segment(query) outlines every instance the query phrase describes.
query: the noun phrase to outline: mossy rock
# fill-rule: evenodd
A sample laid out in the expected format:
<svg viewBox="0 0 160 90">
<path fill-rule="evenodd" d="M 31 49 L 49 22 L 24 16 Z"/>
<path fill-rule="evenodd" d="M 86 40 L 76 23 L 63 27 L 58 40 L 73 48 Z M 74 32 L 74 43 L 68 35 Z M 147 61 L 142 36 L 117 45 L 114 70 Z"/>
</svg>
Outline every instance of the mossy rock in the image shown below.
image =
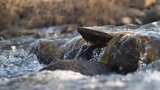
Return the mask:
<svg viewBox="0 0 160 90">
<path fill-rule="evenodd" d="M 135 71 L 138 67 L 138 61 L 140 60 L 140 56 L 139 45 L 137 39 L 131 36 L 126 36 L 124 37 L 117 37 L 112 39 L 114 40 L 112 40 L 108 43 L 108 47 L 106 47 L 106 49 L 101 59 L 101 62 L 107 65 L 111 70 L 112 71 L 119 73 L 126 74 L 126 73 Z"/>
<path fill-rule="evenodd" d="M 160 39 L 155 36 L 156 37 L 148 36 L 136 36 L 139 40 L 141 44 L 140 50 L 141 48 L 140 53 L 141 53 L 141 57 L 144 57 L 140 59 L 142 60 L 141 61 L 144 63 L 149 64 L 155 61 L 156 59 L 157 61 L 160 57 L 160 48 L 159 50 L 160 47 L 159 42 L 160 44 Z"/>
</svg>

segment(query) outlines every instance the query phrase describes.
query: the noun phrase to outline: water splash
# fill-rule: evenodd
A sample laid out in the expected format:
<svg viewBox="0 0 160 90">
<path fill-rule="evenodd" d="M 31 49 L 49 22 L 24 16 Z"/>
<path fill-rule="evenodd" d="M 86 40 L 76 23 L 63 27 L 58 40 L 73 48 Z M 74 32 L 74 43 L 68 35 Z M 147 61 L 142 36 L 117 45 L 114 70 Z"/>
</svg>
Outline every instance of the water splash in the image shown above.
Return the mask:
<svg viewBox="0 0 160 90">
<path fill-rule="evenodd" d="M 36 56 L 32 53 L 30 53 L 30 49 L 25 47 L 24 49 L 23 45 L 27 45 L 31 43 L 34 44 L 30 46 L 34 46 L 39 40 L 54 41 L 61 41 L 62 48 L 66 48 L 66 53 L 67 53 L 78 48 L 78 52 L 74 54 L 76 58 L 82 53 L 82 46 L 86 45 L 86 42 L 81 42 L 81 36 L 76 33 L 74 33 L 74 35 L 67 34 L 66 36 L 63 34 L 59 33 L 58 29 L 52 27 L 50 28 L 45 28 L 41 31 L 47 34 L 45 35 L 47 36 L 36 39 L 31 38 L 26 40 L 26 37 L 12 38 L 14 39 L 8 40 L 1 40 L 0 43 L 0 52 L 0 90 L 10 90 L 14 89 L 23 90 L 43 90 L 41 89 L 48 90 L 54 90 L 52 89 L 61 90 L 107 90 L 105 89 L 112 90 L 149 90 L 153 89 L 155 90 L 159 90 L 160 86 L 159 87 L 160 80 L 159 75 L 160 77 L 160 69 L 159 60 L 147 66 L 146 66 L 134 73 L 131 73 L 127 75 L 118 75 L 113 73 L 109 75 L 100 75 L 89 77 L 91 76 L 86 76 L 76 72 L 68 71 L 50 71 L 36 72 L 44 66 L 40 65 L 38 61 Z M 106 31 L 107 32 L 133 32 L 137 34 L 156 37 L 156 38 L 160 38 L 160 22 L 154 22 L 154 23 L 142 26 L 130 26 L 132 27 L 124 26 L 117 27 L 111 26 L 101 27 L 97 27 L 98 29 L 102 29 Z M 103 49 L 99 49 L 101 50 L 97 50 L 93 51 L 93 56 L 91 60 L 96 61 L 101 55 L 102 52 L 103 54 Z M 22 47 L 17 46 L 19 45 L 22 46 Z M 53 35 L 49 34 L 53 33 Z M 3 47 L 7 46 L 7 48 Z M 64 57 L 65 58 L 68 56 Z"/>
<path fill-rule="evenodd" d="M 9 50 L 3 50 L 0 54 L 0 77 L 13 77 L 25 74 L 30 72 L 37 71 L 41 68 L 42 68 L 42 64 L 41 66 L 38 61 L 36 56 L 34 54 L 28 53 L 30 52 L 23 49 L 17 49 L 16 46 L 11 46 L 11 49 Z"/>
</svg>

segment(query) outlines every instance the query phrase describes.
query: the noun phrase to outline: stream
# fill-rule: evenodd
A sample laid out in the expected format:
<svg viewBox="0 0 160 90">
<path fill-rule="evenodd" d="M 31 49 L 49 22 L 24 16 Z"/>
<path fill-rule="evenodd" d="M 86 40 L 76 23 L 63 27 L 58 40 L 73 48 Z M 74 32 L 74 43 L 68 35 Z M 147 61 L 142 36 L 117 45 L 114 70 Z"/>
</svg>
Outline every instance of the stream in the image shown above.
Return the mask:
<svg viewBox="0 0 160 90">
<path fill-rule="evenodd" d="M 76 59 L 80 57 L 80 53 L 83 53 L 83 48 L 85 48 L 85 45 L 89 45 L 89 43 L 85 42 L 82 38 L 80 34 L 75 30 L 69 30 L 62 26 L 55 26 L 51 27 L 31 30 L 26 31 L 35 33 L 34 34 L 19 35 L 12 35 L 7 37 L 1 36 L 0 39 L 0 90 L 107 90 L 159 90 L 160 86 L 160 60 L 157 60 L 151 64 L 150 64 L 139 69 L 136 72 L 127 74 L 128 75 L 123 75 L 112 73 L 108 75 L 100 75 L 90 76 L 84 75 L 80 73 L 67 70 L 43 71 L 38 71 L 47 65 L 39 63 L 37 55 L 33 52 L 34 48 L 38 46 L 40 43 L 47 42 L 53 42 L 57 44 L 61 49 L 64 49 L 64 53 L 62 59 L 66 60 L 71 59 Z M 141 26 L 120 26 L 114 27 L 116 26 L 102 26 L 100 27 L 96 26 L 92 28 L 96 28 L 113 32 L 118 32 L 129 31 L 134 32 L 138 34 L 149 35 L 154 36 L 160 38 L 160 21 L 155 22 Z M 102 51 L 103 53 L 103 49 L 93 51 L 93 57 L 89 60 L 97 61 L 100 57 Z M 36 32 L 39 36 L 35 35 Z"/>
</svg>

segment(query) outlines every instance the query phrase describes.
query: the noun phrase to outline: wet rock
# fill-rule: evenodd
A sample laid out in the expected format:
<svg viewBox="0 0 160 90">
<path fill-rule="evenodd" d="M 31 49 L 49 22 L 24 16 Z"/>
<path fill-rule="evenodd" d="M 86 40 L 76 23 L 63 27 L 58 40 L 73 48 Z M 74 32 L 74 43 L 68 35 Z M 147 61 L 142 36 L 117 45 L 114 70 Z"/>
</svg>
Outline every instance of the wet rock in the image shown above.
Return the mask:
<svg viewBox="0 0 160 90">
<path fill-rule="evenodd" d="M 107 69 L 105 64 L 103 64 L 96 62 L 87 61 L 73 60 L 62 60 L 55 63 L 51 64 L 50 64 L 46 67 L 41 70 L 41 71 L 46 70 L 71 70 L 77 72 L 79 72 L 86 75 L 94 75 L 105 74 L 109 73 L 109 70 Z"/>
<path fill-rule="evenodd" d="M 136 36 L 139 40 L 141 44 L 140 49 L 141 47 L 140 51 L 141 55 L 141 61 L 144 63 L 149 64 L 159 59 L 160 57 L 160 49 L 159 51 L 160 45 L 159 46 L 160 41 L 159 38 L 151 36 Z"/>
<path fill-rule="evenodd" d="M 125 36 L 121 37 L 114 37 L 108 44 L 108 46 L 107 46 L 103 56 L 102 55 L 101 62 L 107 64 L 111 70 L 112 71 L 124 74 L 126 73 L 135 71 L 138 67 L 138 62 L 140 58 L 139 48 L 138 46 L 138 42 L 136 38 L 129 36 Z"/>
<path fill-rule="evenodd" d="M 85 27 L 80 27 L 79 29 L 78 27 L 78 32 L 81 34 L 84 39 L 94 45 L 103 46 L 107 45 L 107 43 L 113 36 L 110 34 L 96 30 Z"/>
<path fill-rule="evenodd" d="M 45 64 L 50 64 L 51 62 L 55 62 L 59 59 L 63 59 L 64 52 L 64 48 L 61 47 L 58 43 L 50 41 L 40 41 L 39 43 L 35 48 L 34 50 L 33 48 L 33 52 L 37 55 L 37 57 L 40 63 Z"/>
<path fill-rule="evenodd" d="M 78 35 L 79 36 L 76 36 L 66 41 L 66 42 L 63 46 L 65 49 L 65 57 L 63 58 L 67 59 L 65 58 L 69 59 L 69 57 L 72 58 L 74 58 L 80 49 L 84 47 L 82 46 L 86 46 L 86 42 L 82 37 Z M 73 53 L 72 54 L 72 52 L 73 52 Z"/>
<path fill-rule="evenodd" d="M 79 48 L 76 48 L 71 51 L 70 51 L 65 55 L 65 59 L 71 59 L 69 60 L 73 59 L 80 60 L 84 60 L 91 61 L 89 60 L 94 61 L 98 61 L 98 59 L 100 56 L 102 52 L 102 50 L 103 49 L 92 46 L 88 45 L 84 45 Z"/>
<path fill-rule="evenodd" d="M 83 57 L 83 60 L 90 60 L 92 56 L 92 53 L 95 48 L 85 45 L 79 48 L 76 48 L 73 50 L 67 53 L 65 59 L 82 59 Z"/>
<path fill-rule="evenodd" d="M 110 30 L 110 31 L 105 30 L 107 29 L 103 30 L 99 30 L 101 29 L 97 27 L 98 28 L 86 27 L 80 27 L 79 26 L 78 31 L 82 36 L 84 39 L 85 40 L 90 43 L 92 43 L 90 44 L 94 46 L 97 47 L 95 46 L 99 47 L 103 47 L 107 46 L 109 41 L 114 37 L 117 36 L 121 36 L 129 34 L 133 34 L 130 32 L 120 32 L 116 33 L 116 32 Z"/>
<path fill-rule="evenodd" d="M 80 28 L 83 30 L 79 30 L 80 33 L 86 41 L 90 41 L 93 46 L 101 47 L 102 45 L 106 47 L 104 55 L 102 57 L 100 62 L 104 63 L 105 64 L 113 71 L 124 74 L 130 72 L 137 70 L 141 64 L 149 64 L 160 58 L 160 50 L 159 52 L 160 44 L 159 46 L 160 41 L 158 37 L 155 35 L 148 35 L 140 34 L 132 32 L 122 31 L 124 32 L 112 31 L 108 31 L 90 29 L 86 29 Z M 99 40 L 100 43 L 94 42 L 94 38 L 95 39 Z M 106 35 L 111 36 L 111 37 L 108 41 L 108 36 Z M 103 39 L 102 39 L 98 37 L 103 37 Z M 103 41 L 107 40 L 106 42 Z"/>
</svg>

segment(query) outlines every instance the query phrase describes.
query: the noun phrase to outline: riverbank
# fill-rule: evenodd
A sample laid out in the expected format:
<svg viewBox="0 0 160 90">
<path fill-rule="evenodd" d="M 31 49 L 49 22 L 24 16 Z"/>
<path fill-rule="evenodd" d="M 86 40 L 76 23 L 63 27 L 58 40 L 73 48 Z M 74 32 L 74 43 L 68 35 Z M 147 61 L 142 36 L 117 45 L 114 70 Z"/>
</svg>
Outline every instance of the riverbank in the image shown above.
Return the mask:
<svg viewBox="0 0 160 90">
<path fill-rule="evenodd" d="M 160 16 L 159 11 L 160 11 L 160 7 L 157 0 L 120 0 L 122 1 L 116 0 L 79 0 L 81 1 L 73 0 L 22 0 L 5 0 L 1 1 L 0 2 L 0 12 L 1 10 L 0 18 L 0 29 L 4 29 L 16 27 L 29 28 L 45 27 L 54 25 L 75 24 L 82 26 L 104 25 L 109 25 L 107 24 L 116 25 L 120 25 L 133 23 L 134 24 L 144 24 L 159 20 L 160 20 Z"/>
</svg>

